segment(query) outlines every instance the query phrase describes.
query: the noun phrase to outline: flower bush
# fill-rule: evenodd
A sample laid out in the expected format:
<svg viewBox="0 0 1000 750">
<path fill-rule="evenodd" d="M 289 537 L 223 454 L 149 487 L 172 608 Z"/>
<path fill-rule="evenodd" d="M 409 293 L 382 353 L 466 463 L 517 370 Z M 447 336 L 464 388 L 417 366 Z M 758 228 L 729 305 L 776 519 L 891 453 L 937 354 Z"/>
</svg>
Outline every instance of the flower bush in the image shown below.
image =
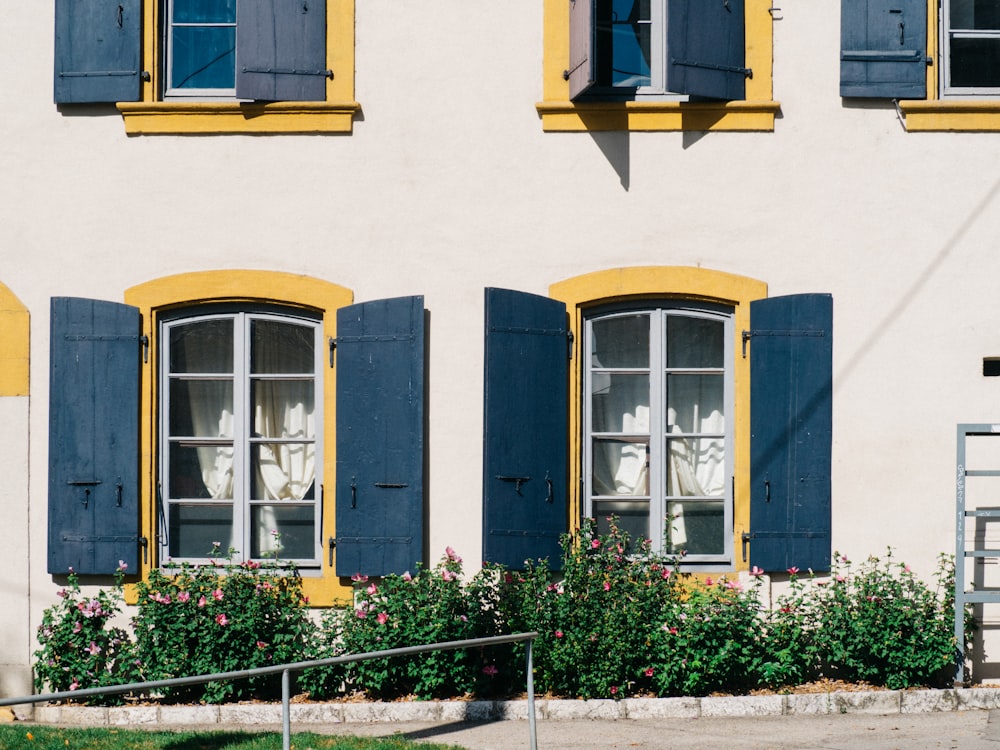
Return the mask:
<svg viewBox="0 0 1000 750">
<path fill-rule="evenodd" d="M 318 627 L 308 618 L 299 578 L 276 561 L 235 563 L 223 558 L 201 566 L 179 565 L 153 571 L 137 588 L 139 598 L 132 637 L 108 621 L 121 611 L 123 567 L 112 590 L 83 597 L 73 574 L 58 603 L 44 613 L 36 656 L 36 687 L 61 690 L 217 672 L 533 630 L 540 633 L 533 646 L 535 689 L 543 693 L 578 698 L 739 693 L 762 687 L 781 689 L 824 677 L 895 688 L 947 685 L 953 663 L 954 561 L 941 556 L 934 586 L 928 586 L 889 553 L 856 566 L 839 554 L 828 577 L 790 568 L 787 588 L 771 606 L 764 606 L 762 570 L 752 569 L 742 580 L 681 573 L 677 559 L 653 553 L 647 540 L 633 540 L 610 518 L 608 534 L 598 534 L 593 520 L 563 538 L 561 566 L 536 559 L 517 571 L 487 564 L 467 580 L 458 554 L 449 547 L 435 567 L 377 579 L 354 576 L 352 606 L 325 611 Z M 299 676 L 299 686 L 316 699 L 358 692 L 371 698 L 509 697 L 524 690 L 524 643 L 376 659 L 311 669 Z M 277 695 L 277 677 L 237 683 L 222 682 L 165 692 L 167 699 L 214 702 Z M 974 632 L 970 609 L 965 632 Z"/>
<path fill-rule="evenodd" d="M 120 612 L 123 601 L 122 584 L 127 566 L 121 561 L 115 575 L 116 584 L 111 590 L 101 590 L 93 597 L 84 596 L 81 592 L 77 575 L 70 569 L 66 586 L 58 591 L 60 603 L 45 610 L 37 635 L 40 648 L 35 651 L 34 680 L 35 689 L 58 692 L 128 683 L 132 676 L 133 645 L 124 629 L 109 623 Z"/>
<path fill-rule="evenodd" d="M 164 570 L 152 570 L 147 580 L 138 584 L 138 612 L 132 623 L 135 636 L 136 670 L 143 681 L 256 668 L 301 660 L 315 633 L 301 589 L 301 579 L 276 560 L 236 562 L 215 558 L 210 565 L 193 566 L 186 564 L 166 566 Z M 246 698 L 280 696 L 280 674 L 241 681 L 222 681 L 165 690 L 164 694 L 174 700 L 195 699 L 210 703 Z"/>
</svg>

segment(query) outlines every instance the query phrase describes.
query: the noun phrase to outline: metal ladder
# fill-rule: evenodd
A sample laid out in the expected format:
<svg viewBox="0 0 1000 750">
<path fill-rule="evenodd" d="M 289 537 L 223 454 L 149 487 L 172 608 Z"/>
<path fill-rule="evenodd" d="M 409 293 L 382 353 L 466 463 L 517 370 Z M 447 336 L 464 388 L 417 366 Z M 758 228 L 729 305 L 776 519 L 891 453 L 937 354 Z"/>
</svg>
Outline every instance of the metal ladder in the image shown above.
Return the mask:
<svg viewBox="0 0 1000 750">
<path fill-rule="evenodd" d="M 956 642 L 956 669 L 954 683 L 957 688 L 964 684 L 965 652 L 965 608 L 968 603 L 1000 603 L 1000 589 L 966 591 L 966 558 L 982 559 L 991 558 L 1000 559 L 1000 549 L 969 549 L 966 537 L 966 519 L 1000 519 L 1000 507 L 967 509 L 967 496 L 966 477 L 1000 477 L 1000 467 L 969 469 L 967 459 L 966 442 L 969 437 L 1000 437 L 1000 424 L 982 424 L 958 423 L 957 428 L 956 488 L 956 529 L 954 629 Z"/>
</svg>

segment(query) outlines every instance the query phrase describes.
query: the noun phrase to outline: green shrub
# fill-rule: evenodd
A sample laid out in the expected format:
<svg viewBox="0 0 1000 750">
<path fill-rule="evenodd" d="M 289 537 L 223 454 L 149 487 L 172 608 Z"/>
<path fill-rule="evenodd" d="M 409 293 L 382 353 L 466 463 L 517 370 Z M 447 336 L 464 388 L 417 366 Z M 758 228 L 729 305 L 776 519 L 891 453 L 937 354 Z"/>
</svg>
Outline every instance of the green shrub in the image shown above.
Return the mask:
<svg viewBox="0 0 1000 750">
<path fill-rule="evenodd" d="M 184 564 L 151 571 L 147 581 L 138 584 L 138 612 L 133 621 L 136 645 L 137 667 L 143 681 L 248 669 L 303 660 L 315 630 L 308 617 L 299 577 L 276 561 L 235 563 L 213 559 L 213 564 L 196 566 Z M 244 698 L 280 695 L 280 674 L 241 681 L 222 681 L 165 690 L 164 695 L 176 700 L 195 699 L 211 703 Z"/>
<path fill-rule="evenodd" d="M 123 601 L 122 588 L 126 565 L 121 561 L 115 575 L 115 585 L 109 590 L 100 590 L 92 597 L 82 595 L 77 576 L 71 569 L 66 587 L 58 591 L 60 602 L 44 611 L 37 635 L 40 648 L 35 651 L 34 680 L 35 690 L 57 692 L 124 684 L 133 681 L 133 646 L 123 628 L 110 626 L 109 621 L 120 613 Z M 91 699 L 94 703 L 103 701 Z"/>
</svg>

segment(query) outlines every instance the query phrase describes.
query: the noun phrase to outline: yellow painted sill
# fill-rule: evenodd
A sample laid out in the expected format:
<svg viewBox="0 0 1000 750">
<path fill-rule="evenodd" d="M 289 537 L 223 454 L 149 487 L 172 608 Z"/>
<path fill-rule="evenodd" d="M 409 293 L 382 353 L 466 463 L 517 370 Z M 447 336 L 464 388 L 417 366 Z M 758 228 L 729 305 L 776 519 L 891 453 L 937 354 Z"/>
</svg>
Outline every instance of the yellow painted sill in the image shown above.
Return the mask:
<svg viewBox="0 0 1000 750">
<path fill-rule="evenodd" d="M 925 100 L 899 101 L 899 107 L 905 118 L 906 130 L 912 132 L 943 132 L 947 131 L 984 132 L 1000 132 L 1000 100 L 950 100 Z"/>
<path fill-rule="evenodd" d="M 247 102 L 119 102 L 116 107 L 122 113 L 127 135 L 176 134 L 351 133 L 355 114 L 361 109 L 356 101 L 339 102 L 281 102 L 264 104 Z"/>
<path fill-rule="evenodd" d="M 545 132 L 616 131 L 773 131 L 775 119 L 780 111 L 780 103 L 775 100 L 758 101 L 698 102 L 654 101 L 602 102 L 542 101 L 535 105 L 541 118 Z"/>
</svg>

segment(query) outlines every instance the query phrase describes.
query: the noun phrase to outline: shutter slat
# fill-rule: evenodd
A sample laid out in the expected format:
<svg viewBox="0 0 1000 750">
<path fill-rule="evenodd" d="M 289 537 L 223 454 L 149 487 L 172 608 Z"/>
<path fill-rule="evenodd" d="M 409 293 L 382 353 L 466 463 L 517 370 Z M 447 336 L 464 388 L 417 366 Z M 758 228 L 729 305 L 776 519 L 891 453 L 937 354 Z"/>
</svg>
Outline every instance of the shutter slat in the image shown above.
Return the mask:
<svg viewBox="0 0 1000 750">
<path fill-rule="evenodd" d="M 96 103 L 140 100 L 140 73 L 141 19 L 140 0 L 55 0 L 54 102 L 59 103 Z"/>
<path fill-rule="evenodd" d="M 112 574 L 121 559 L 136 571 L 138 560 L 138 460 L 140 349 L 140 315 L 137 308 L 115 303 L 75 298 L 54 298 L 51 302 L 50 358 L 48 572 L 65 574 L 71 566 L 79 574 Z"/>
<path fill-rule="evenodd" d="M 567 318 L 564 304 L 546 297 L 494 288 L 486 289 L 484 457 L 483 560 L 521 569 L 526 559 L 547 558 L 553 570 L 561 565 L 559 537 L 567 528 L 567 487 L 568 371 Z"/>
<path fill-rule="evenodd" d="M 745 98 L 745 82 L 750 72 L 745 66 L 745 21 L 744 0 L 671 0 L 668 4 L 667 59 L 667 89 L 672 92 L 723 100 L 741 100 Z"/>
<path fill-rule="evenodd" d="M 927 4 L 922 0 L 841 0 L 841 13 L 840 96 L 845 97 L 922 99 L 926 97 L 927 50 Z"/>
<path fill-rule="evenodd" d="M 751 435 L 750 563 L 767 571 L 783 571 L 793 566 L 803 570 L 824 571 L 830 568 L 831 538 L 832 330 L 832 296 L 824 294 L 802 294 L 754 301 L 750 305 Z"/>
<path fill-rule="evenodd" d="M 263 101 L 325 101 L 328 74 L 326 58 L 326 0 L 241 0 L 238 20 L 236 98 Z"/>
<path fill-rule="evenodd" d="M 336 361 L 337 395 L 336 572 L 340 577 L 361 574 L 373 576 L 416 571 L 416 564 L 423 561 L 424 475 L 424 309 L 421 295 L 362 303 L 338 310 Z"/>
</svg>

